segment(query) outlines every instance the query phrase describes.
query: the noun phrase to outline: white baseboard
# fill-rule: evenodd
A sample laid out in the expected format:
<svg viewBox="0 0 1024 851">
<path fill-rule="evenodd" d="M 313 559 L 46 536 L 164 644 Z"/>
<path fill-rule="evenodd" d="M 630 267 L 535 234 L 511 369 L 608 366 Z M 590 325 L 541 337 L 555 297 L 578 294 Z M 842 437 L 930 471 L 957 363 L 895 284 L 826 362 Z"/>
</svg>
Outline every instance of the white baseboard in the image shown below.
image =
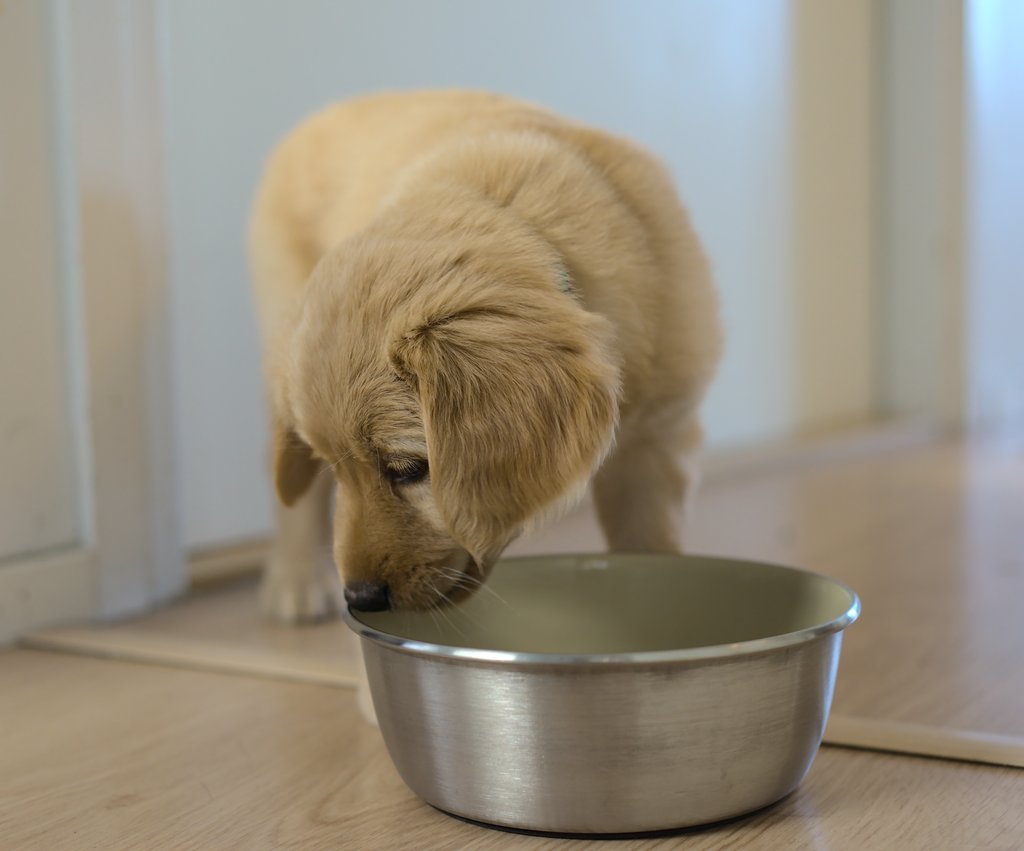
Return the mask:
<svg viewBox="0 0 1024 851">
<path fill-rule="evenodd" d="M 750 447 L 708 451 L 701 462 L 702 478 L 707 483 L 778 473 L 789 473 L 922 447 L 949 436 L 949 430 L 929 422 L 913 419 L 896 419 L 870 422 L 854 426 L 803 435 Z"/>
<path fill-rule="evenodd" d="M 268 536 L 229 543 L 222 546 L 216 546 L 194 551 L 189 555 L 188 562 L 189 576 L 193 586 L 220 582 L 251 574 L 261 569 L 264 564 L 272 539 Z"/>
<path fill-rule="evenodd" d="M 87 621 L 98 615 L 96 555 L 92 551 L 80 549 L 50 553 L 0 564 L 0 646 L 7 644 L 27 631 L 57 624 Z"/>
</svg>

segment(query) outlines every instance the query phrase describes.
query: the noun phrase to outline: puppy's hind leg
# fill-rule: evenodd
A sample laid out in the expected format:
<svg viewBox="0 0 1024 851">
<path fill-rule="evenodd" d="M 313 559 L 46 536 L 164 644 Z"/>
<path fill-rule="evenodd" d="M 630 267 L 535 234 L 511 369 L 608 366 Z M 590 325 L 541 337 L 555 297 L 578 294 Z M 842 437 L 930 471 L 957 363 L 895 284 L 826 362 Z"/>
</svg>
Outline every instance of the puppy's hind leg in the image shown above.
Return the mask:
<svg viewBox="0 0 1024 851">
<path fill-rule="evenodd" d="M 343 591 L 333 560 L 331 544 L 331 499 L 334 483 L 329 471 L 320 471 L 314 478 L 308 490 L 290 507 L 277 503 L 277 534 L 265 569 L 261 590 L 261 603 L 264 611 L 273 618 L 284 623 L 313 622 L 332 615 L 343 605 Z"/>
<path fill-rule="evenodd" d="M 681 553 L 684 522 L 698 482 L 696 455 L 702 441 L 702 428 L 694 415 L 681 424 L 673 423 L 671 429 L 661 429 L 650 423 L 623 428 L 614 451 L 599 471 L 594 482 L 594 494 L 598 516 L 610 550 L 615 552 Z"/>
</svg>

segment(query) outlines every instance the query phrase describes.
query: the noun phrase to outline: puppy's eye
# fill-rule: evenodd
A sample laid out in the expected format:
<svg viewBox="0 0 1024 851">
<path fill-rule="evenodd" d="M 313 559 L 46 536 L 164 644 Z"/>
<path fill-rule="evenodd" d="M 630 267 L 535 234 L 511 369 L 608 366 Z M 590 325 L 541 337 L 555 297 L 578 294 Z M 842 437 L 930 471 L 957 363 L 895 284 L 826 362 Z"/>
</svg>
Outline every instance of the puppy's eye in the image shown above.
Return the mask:
<svg viewBox="0 0 1024 851">
<path fill-rule="evenodd" d="M 425 479 L 429 473 L 429 467 L 426 459 L 413 458 L 409 459 L 397 459 L 389 461 L 386 466 L 386 473 L 391 483 L 398 486 L 415 484 Z"/>
</svg>

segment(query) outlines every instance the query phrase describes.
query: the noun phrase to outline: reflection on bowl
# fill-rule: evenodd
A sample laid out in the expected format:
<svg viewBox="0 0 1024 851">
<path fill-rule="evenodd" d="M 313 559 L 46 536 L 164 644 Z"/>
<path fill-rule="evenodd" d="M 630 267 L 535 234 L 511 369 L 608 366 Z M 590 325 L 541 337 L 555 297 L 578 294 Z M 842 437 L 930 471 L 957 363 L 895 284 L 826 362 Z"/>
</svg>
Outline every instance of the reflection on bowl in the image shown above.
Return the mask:
<svg viewBox="0 0 1024 851">
<path fill-rule="evenodd" d="M 842 584 L 809 572 L 753 562 L 690 556 L 609 555 L 518 558 L 500 561 L 487 585 L 464 604 L 435 612 L 346 612 L 346 623 L 360 635 L 375 709 L 389 753 L 406 784 L 428 803 L 459 816 L 505 827 L 564 833 L 629 833 L 662 830 L 715 821 L 758 809 L 781 798 L 796 787 L 813 761 L 828 717 L 842 632 L 860 613 L 856 595 Z"/>
</svg>

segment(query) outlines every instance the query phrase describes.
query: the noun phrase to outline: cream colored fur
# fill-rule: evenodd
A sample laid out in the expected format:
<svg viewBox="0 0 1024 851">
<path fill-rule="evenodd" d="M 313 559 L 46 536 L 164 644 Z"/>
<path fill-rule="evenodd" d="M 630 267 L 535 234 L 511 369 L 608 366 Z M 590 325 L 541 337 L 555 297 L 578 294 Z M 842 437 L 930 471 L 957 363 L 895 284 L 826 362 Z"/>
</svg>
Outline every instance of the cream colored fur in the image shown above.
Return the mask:
<svg viewBox="0 0 1024 851">
<path fill-rule="evenodd" d="M 387 582 L 394 606 L 424 608 L 471 592 L 509 542 L 536 518 L 574 501 L 592 481 L 600 519 L 612 550 L 676 551 L 681 508 L 693 483 L 692 457 L 700 441 L 697 407 L 717 364 L 721 345 L 717 304 L 703 252 L 662 165 L 633 144 L 517 101 L 482 93 L 443 91 L 374 96 L 330 107 L 302 123 L 271 156 L 252 213 L 249 250 L 264 343 L 266 373 L 274 432 L 274 472 L 281 503 L 277 547 L 265 580 L 265 604 L 286 621 L 319 617 L 331 609 L 328 506 L 332 481 L 338 483 L 333 535 L 333 558 L 346 582 Z M 429 479 L 407 485 L 390 481 L 418 457 L 429 460 Z"/>
</svg>

